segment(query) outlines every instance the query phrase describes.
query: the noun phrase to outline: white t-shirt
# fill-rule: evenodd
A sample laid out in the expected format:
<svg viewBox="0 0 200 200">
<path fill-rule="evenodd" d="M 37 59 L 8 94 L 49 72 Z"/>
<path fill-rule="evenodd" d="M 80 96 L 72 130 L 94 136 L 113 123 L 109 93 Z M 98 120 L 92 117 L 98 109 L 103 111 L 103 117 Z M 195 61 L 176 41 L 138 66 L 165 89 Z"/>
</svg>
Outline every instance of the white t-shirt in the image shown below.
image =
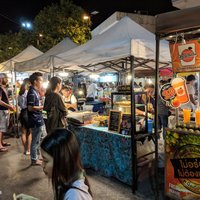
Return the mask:
<svg viewBox="0 0 200 200">
<path fill-rule="evenodd" d="M 188 103 L 181 105 L 181 108 L 184 109 L 189 108 L 195 110 L 195 106 L 190 100 Z M 187 84 L 188 95 L 192 95 L 194 98 L 195 92 L 195 90 L 193 85 Z"/>
<path fill-rule="evenodd" d="M 93 83 L 89 85 L 87 89 L 87 97 L 93 97 L 95 100 L 95 98 L 97 95 L 97 85 L 94 83 Z"/>
<path fill-rule="evenodd" d="M 73 188 L 69 189 L 66 193 L 64 197 L 64 200 L 92 200 L 92 198 L 88 191 L 88 187 L 84 182 L 85 179 L 80 179 L 76 181 L 71 185 L 80 189 Z"/>
</svg>

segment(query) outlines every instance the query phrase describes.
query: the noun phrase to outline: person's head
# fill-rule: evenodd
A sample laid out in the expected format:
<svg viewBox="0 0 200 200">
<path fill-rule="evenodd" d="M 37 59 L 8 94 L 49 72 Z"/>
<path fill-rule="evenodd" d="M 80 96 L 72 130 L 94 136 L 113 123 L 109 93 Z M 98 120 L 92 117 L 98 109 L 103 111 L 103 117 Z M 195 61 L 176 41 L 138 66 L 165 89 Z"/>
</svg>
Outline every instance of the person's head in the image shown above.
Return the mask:
<svg viewBox="0 0 200 200">
<path fill-rule="evenodd" d="M 27 78 L 23 80 L 23 82 L 20 87 L 19 95 L 23 95 L 25 91 L 29 89 L 30 83 L 29 78 Z"/>
<path fill-rule="evenodd" d="M 190 84 L 194 85 L 196 79 L 194 75 L 188 75 L 186 79 L 189 84 L 190 82 Z"/>
<path fill-rule="evenodd" d="M 29 80 L 32 86 L 37 89 L 40 90 L 42 86 L 43 80 L 43 74 L 39 72 L 34 72 L 29 78 Z"/>
<path fill-rule="evenodd" d="M 145 92 L 147 92 L 148 97 L 149 96 L 152 96 L 154 92 L 154 88 L 155 88 L 153 84 L 145 84 L 144 88 Z"/>
<path fill-rule="evenodd" d="M 61 90 L 62 86 L 62 79 L 58 77 L 54 76 L 56 77 L 52 77 L 49 82 L 51 91 L 53 91 L 57 90 L 59 92 Z"/>
<path fill-rule="evenodd" d="M 7 74 L 3 73 L 0 73 L 0 85 L 2 85 L 6 86 L 8 82 L 8 78 Z"/>
<path fill-rule="evenodd" d="M 69 185 L 71 184 L 78 179 L 80 174 L 83 170 L 81 162 L 80 155 L 79 145 L 77 141 L 76 136 L 70 131 L 66 129 L 65 129 L 60 128 L 56 129 L 50 134 L 45 137 L 41 144 L 41 151 L 43 159 L 43 170 L 46 175 L 50 178 L 52 179 L 52 183 L 56 197 L 58 192 L 57 190 L 58 186 L 65 187 L 65 185 Z"/>
<path fill-rule="evenodd" d="M 63 86 L 61 90 L 62 94 L 63 95 L 67 98 L 71 96 L 70 95 L 72 94 L 72 88 L 69 86 Z"/>
</svg>

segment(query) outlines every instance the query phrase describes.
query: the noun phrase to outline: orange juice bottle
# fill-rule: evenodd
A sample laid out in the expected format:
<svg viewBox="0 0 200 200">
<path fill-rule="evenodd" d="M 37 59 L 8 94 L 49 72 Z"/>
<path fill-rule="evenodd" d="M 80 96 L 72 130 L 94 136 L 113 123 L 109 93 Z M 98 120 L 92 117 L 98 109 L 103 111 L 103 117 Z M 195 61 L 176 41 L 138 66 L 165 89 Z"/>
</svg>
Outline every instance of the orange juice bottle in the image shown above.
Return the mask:
<svg viewBox="0 0 200 200">
<path fill-rule="evenodd" d="M 173 79 L 171 83 L 172 86 L 176 92 L 177 97 L 181 104 L 183 103 L 187 103 L 189 100 L 189 99 L 186 87 L 185 79 L 179 77 L 174 79 Z"/>
<path fill-rule="evenodd" d="M 195 113 L 195 117 L 196 125 L 199 126 L 200 126 L 200 110 L 196 110 Z"/>
<path fill-rule="evenodd" d="M 191 111 L 190 109 L 183 109 L 183 120 L 184 124 L 190 123 L 190 119 Z"/>
</svg>

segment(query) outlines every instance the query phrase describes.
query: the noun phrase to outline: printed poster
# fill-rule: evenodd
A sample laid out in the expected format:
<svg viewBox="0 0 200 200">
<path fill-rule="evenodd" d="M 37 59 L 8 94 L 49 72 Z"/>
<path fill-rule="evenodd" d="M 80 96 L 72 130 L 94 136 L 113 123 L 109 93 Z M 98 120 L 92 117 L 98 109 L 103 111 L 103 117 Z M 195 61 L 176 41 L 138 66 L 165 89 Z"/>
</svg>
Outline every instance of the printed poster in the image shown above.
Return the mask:
<svg viewBox="0 0 200 200">
<path fill-rule="evenodd" d="M 186 84 L 186 80 L 184 78 L 180 77 L 179 77 L 171 80 L 171 82 L 163 85 L 160 90 L 160 96 L 162 100 L 166 102 L 166 104 L 175 109 L 181 106 L 181 105 L 189 102 L 189 97 Z"/>
<path fill-rule="evenodd" d="M 166 178 L 165 176 L 166 184 L 166 195 L 174 199 L 193 200 L 200 199 L 200 134 L 184 133 L 182 132 L 178 133 L 174 130 L 168 129 L 166 133 L 166 145 L 165 149 L 166 153 L 166 163 L 165 172 Z"/>
<path fill-rule="evenodd" d="M 185 42 L 187 44 L 177 43 L 170 44 L 170 51 L 172 63 L 173 72 L 186 72 L 199 71 L 200 69 L 200 40 L 190 40 Z"/>
</svg>

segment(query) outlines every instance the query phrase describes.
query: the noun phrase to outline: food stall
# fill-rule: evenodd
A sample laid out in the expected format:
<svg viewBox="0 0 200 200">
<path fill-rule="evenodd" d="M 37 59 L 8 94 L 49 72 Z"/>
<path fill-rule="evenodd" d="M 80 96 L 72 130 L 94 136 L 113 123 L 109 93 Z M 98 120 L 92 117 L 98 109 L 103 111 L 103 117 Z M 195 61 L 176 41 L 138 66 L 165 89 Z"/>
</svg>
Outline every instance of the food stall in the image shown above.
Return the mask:
<svg viewBox="0 0 200 200">
<path fill-rule="evenodd" d="M 184 199 L 191 200 L 200 199 L 200 178 L 199 174 L 200 148 L 200 120 L 199 101 L 196 109 L 183 108 L 180 112 L 178 108 L 181 104 L 186 105 L 190 101 L 190 97 L 187 92 L 187 87 L 184 78 L 180 77 L 175 79 L 175 81 L 163 89 L 169 98 L 165 98 L 172 106 L 177 107 L 176 112 L 176 123 L 169 129 L 167 129 L 165 143 L 165 194 L 166 198 L 175 199 Z M 199 31 L 200 25 L 199 21 L 200 13 L 200 7 L 191 8 L 162 14 L 156 16 L 156 23 L 157 61 L 159 61 L 159 41 L 164 38 L 169 40 L 171 44 L 170 48 L 172 60 L 172 65 L 173 71 L 177 74 L 181 72 L 200 72 L 199 53 L 200 46 L 199 43 Z"/>
</svg>

